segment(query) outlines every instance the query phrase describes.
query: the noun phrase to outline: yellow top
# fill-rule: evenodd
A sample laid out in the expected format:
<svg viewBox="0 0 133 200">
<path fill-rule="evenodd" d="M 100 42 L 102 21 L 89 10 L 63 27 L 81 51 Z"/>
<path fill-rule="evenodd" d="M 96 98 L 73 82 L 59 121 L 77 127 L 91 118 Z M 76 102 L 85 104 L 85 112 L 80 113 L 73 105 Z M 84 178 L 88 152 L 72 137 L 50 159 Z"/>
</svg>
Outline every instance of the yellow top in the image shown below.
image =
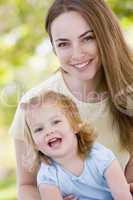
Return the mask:
<svg viewBox="0 0 133 200">
<path fill-rule="evenodd" d="M 118 131 L 117 127 L 112 124 L 112 116 L 109 107 L 109 99 L 107 98 L 97 103 L 88 103 L 80 101 L 74 97 L 65 84 L 62 75 L 60 71 L 59 71 L 56 73 L 47 80 L 45 81 L 41 84 L 27 92 L 22 98 L 19 104 L 11 126 L 9 131 L 13 136 L 15 139 L 24 140 L 25 124 L 25 115 L 24 111 L 21 107 L 20 109 L 20 104 L 27 101 L 34 96 L 35 96 L 42 90 L 54 90 L 54 91 L 62 93 L 70 97 L 77 105 L 82 119 L 86 121 L 89 121 L 92 126 L 95 130 L 98 135 L 97 140 L 97 141 L 106 146 L 106 147 L 111 149 L 118 159 L 123 169 L 124 169 L 125 166 L 129 158 L 129 154 L 126 150 L 121 148 L 118 137 Z"/>
</svg>

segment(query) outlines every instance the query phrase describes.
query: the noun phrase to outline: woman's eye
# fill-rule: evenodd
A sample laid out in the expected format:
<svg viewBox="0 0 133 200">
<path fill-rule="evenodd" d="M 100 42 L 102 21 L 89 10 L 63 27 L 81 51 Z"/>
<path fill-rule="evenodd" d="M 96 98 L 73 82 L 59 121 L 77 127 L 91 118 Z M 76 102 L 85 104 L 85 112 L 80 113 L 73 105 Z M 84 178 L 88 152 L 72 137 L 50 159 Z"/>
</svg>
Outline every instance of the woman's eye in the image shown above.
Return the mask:
<svg viewBox="0 0 133 200">
<path fill-rule="evenodd" d="M 58 47 L 64 47 L 68 46 L 68 44 L 64 42 L 60 43 L 59 42 Z"/>
<path fill-rule="evenodd" d="M 83 41 L 88 41 L 94 39 L 94 36 L 90 36 L 92 35 L 88 36 L 87 35 L 84 39 L 83 37 Z"/>
<path fill-rule="evenodd" d="M 38 128 L 34 130 L 35 133 L 40 132 L 44 129 L 41 127 Z"/>
</svg>

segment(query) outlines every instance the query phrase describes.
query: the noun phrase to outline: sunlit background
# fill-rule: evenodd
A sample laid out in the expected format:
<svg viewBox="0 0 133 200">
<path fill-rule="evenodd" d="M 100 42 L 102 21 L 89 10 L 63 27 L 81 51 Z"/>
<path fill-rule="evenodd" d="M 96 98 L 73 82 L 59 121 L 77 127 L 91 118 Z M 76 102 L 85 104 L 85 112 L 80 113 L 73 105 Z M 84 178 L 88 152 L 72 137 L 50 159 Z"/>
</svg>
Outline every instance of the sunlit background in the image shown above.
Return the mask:
<svg viewBox="0 0 133 200">
<path fill-rule="evenodd" d="M 38 83 L 44 81 L 50 74 L 56 70 L 58 65 L 58 61 L 52 52 L 52 48 L 48 39 L 46 33 L 44 29 L 44 22 L 47 10 L 53 0 L 0 0 L 0 200 L 16 200 L 16 187 L 15 164 L 15 158 L 13 146 L 13 141 L 11 137 L 8 133 L 8 130 L 10 125 L 19 100 L 24 93 L 29 89 Z M 121 24 L 126 38 L 129 45 L 133 47 L 133 0 L 106 0 L 110 5 L 119 18 Z"/>
</svg>

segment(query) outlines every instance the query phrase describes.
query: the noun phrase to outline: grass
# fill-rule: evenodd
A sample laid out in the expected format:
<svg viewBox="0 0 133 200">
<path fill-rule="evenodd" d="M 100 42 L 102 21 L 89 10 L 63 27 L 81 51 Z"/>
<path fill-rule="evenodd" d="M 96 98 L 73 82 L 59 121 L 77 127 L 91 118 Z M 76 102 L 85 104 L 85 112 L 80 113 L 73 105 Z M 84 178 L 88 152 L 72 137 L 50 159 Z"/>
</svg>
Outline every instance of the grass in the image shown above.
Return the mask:
<svg viewBox="0 0 133 200">
<path fill-rule="evenodd" d="M 0 181 L 0 200 L 17 200 L 16 195 L 16 180 L 15 175 L 12 175 L 10 176 L 4 180 L 2 181 Z"/>
<path fill-rule="evenodd" d="M 16 195 L 16 183 L 15 166 L 15 159 L 13 147 L 12 141 L 10 137 L 7 133 L 7 130 L 3 129 L 0 129 L 0 200 L 17 200 Z"/>
</svg>

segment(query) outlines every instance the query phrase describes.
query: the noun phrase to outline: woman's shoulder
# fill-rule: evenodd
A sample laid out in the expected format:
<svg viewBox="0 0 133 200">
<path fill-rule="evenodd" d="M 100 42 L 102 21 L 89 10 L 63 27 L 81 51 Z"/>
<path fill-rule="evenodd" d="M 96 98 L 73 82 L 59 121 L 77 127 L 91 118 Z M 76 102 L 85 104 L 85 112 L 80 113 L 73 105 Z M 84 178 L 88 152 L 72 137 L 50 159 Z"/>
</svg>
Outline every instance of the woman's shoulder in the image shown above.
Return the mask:
<svg viewBox="0 0 133 200">
<path fill-rule="evenodd" d="M 41 83 L 31 89 L 25 93 L 23 97 L 21 99 L 20 103 L 26 102 L 27 101 L 33 97 L 38 95 L 41 91 L 49 90 L 53 90 L 57 91 L 61 81 L 61 73 L 59 70 L 53 74 L 47 79 Z"/>
</svg>

